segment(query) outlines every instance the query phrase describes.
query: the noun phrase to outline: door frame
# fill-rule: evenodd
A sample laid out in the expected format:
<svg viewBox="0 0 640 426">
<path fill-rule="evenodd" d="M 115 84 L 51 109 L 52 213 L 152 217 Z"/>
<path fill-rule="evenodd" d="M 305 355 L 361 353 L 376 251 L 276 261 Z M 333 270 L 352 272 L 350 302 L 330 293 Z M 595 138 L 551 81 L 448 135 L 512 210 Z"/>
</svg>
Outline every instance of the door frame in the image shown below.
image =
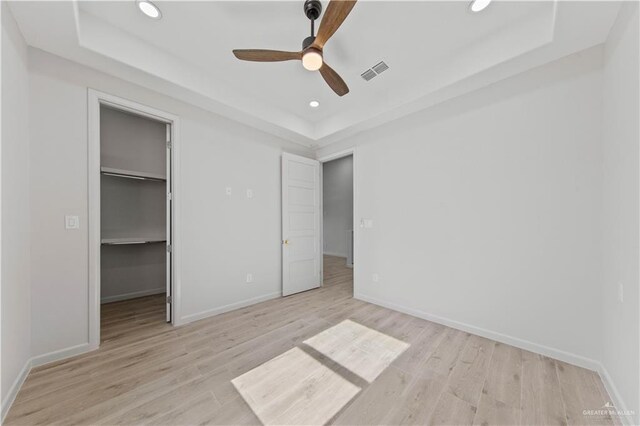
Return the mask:
<svg viewBox="0 0 640 426">
<path fill-rule="evenodd" d="M 352 155 L 353 191 L 353 225 L 352 223 L 353 232 L 353 295 L 358 294 L 357 289 L 358 263 L 358 255 L 359 251 L 358 246 L 360 229 L 358 221 L 357 186 L 356 174 L 357 166 L 357 150 L 355 146 L 347 149 L 317 158 L 321 165 L 320 170 L 320 248 L 319 248 L 321 279 L 321 287 L 324 283 L 323 250 L 324 252 L 324 205 L 323 207 L 324 192 L 323 181 L 324 163 Z"/>
<path fill-rule="evenodd" d="M 181 246 L 179 236 L 180 213 L 179 192 L 175 190 L 180 187 L 179 153 L 180 119 L 176 115 L 136 102 L 89 88 L 87 93 L 88 99 L 88 233 L 89 268 L 88 293 L 89 300 L 88 324 L 89 342 L 90 350 L 98 349 L 100 342 L 100 257 L 101 249 L 100 208 L 100 105 L 106 105 L 119 110 L 154 119 L 171 125 L 171 142 L 172 154 L 170 160 L 172 171 L 169 181 L 172 196 L 171 211 L 171 230 L 172 260 L 171 279 L 172 295 L 171 311 L 172 325 L 180 325 L 180 252 Z"/>
</svg>

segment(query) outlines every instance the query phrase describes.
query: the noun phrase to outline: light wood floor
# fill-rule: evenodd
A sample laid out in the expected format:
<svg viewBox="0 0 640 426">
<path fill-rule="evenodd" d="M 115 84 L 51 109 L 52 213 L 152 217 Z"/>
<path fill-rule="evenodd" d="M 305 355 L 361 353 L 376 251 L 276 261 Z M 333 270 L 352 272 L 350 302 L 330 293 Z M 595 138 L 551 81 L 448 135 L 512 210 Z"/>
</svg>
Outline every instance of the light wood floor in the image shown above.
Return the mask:
<svg viewBox="0 0 640 426">
<path fill-rule="evenodd" d="M 353 299 L 352 295 L 351 270 L 342 265 L 344 260 L 328 257 L 324 260 L 326 284 L 323 288 L 262 303 L 176 328 L 162 322 L 164 306 L 162 297 L 151 297 L 106 305 L 103 310 L 103 342 L 99 350 L 35 369 L 31 372 L 6 419 L 6 425 L 21 424 L 257 424 L 258 420 L 229 381 L 301 344 L 305 340 L 348 318 L 411 344 L 372 384 L 360 382 L 361 392 L 330 421 L 335 424 L 511 424 L 552 425 L 575 424 L 612 424 L 612 418 L 582 416 L 583 410 L 599 410 L 609 399 L 598 376 L 593 372 L 493 341 Z M 326 360 L 330 367 L 340 373 L 340 368 Z M 347 372 L 343 372 L 345 379 L 354 380 Z"/>
<path fill-rule="evenodd" d="M 346 266 L 346 262 L 344 258 L 334 256 L 324 255 L 323 268 L 324 279 L 323 284 L 324 287 L 336 285 L 347 286 L 352 294 L 353 288 L 353 269 Z"/>
</svg>

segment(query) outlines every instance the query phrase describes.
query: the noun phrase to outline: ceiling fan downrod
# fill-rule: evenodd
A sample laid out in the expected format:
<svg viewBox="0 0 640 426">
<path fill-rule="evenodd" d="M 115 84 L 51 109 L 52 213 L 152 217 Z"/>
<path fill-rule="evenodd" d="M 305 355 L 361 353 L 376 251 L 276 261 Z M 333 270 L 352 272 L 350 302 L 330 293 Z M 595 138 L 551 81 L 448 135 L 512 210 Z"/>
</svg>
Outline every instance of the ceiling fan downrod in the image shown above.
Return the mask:
<svg viewBox="0 0 640 426">
<path fill-rule="evenodd" d="M 306 17 L 310 20 L 311 28 L 311 35 L 303 40 L 302 48 L 303 50 L 311 46 L 315 40 L 315 20 L 319 18 L 321 14 L 322 10 L 322 5 L 320 0 L 305 0 L 304 5 L 304 12 Z"/>
</svg>

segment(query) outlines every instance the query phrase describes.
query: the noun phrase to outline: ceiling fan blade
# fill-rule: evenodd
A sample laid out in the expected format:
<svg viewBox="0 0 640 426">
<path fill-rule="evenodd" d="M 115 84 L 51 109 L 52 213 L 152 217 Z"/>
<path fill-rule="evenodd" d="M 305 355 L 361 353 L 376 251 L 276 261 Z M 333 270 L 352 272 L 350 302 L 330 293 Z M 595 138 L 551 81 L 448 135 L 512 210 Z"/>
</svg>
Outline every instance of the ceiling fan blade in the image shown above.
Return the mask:
<svg viewBox="0 0 640 426">
<path fill-rule="evenodd" d="M 319 71 L 326 82 L 337 95 L 343 96 L 349 93 L 349 88 L 341 77 L 329 66 L 324 62 Z"/>
<path fill-rule="evenodd" d="M 238 59 L 247 61 L 266 62 L 275 62 L 293 60 L 301 60 L 302 56 L 302 52 L 292 52 L 272 50 L 252 49 L 237 49 L 232 52 Z"/>
<path fill-rule="evenodd" d="M 336 31 L 347 17 L 355 5 L 357 0 L 331 0 L 322 18 L 322 20 L 313 44 L 317 48 L 322 49 L 324 45 L 328 40 Z"/>
</svg>

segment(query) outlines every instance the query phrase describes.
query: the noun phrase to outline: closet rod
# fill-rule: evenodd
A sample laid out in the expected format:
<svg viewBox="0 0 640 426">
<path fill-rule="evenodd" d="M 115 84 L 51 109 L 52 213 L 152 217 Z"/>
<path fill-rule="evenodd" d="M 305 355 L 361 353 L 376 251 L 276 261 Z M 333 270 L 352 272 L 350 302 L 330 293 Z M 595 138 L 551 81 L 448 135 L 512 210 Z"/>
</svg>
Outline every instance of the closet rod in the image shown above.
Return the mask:
<svg viewBox="0 0 640 426">
<path fill-rule="evenodd" d="M 101 242 L 102 245 L 132 245 L 145 244 L 164 243 L 167 241 L 165 240 L 128 240 L 116 241 L 118 240 L 112 241 L 106 240 Z"/>
<path fill-rule="evenodd" d="M 139 176 L 127 174 L 110 172 L 101 172 L 102 175 L 118 177 L 140 180 L 156 181 L 161 182 L 163 182 L 167 180 L 165 179 L 159 178 L 155 178 Z"/>
</svg>

